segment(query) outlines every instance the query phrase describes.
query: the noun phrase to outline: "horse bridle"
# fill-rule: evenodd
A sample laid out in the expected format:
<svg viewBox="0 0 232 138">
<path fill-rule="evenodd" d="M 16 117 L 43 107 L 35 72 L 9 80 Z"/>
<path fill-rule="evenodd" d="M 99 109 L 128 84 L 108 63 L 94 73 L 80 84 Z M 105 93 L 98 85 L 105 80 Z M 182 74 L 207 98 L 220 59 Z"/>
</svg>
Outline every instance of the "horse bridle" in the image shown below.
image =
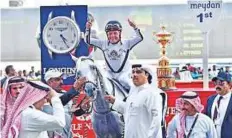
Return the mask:
<svg viewBox="0 0 232 138">
<path fill-rule="evenodd" d="M 93 65 L 92 67 L 91 65 L 91 70 L 93 71 L 95 70 L 97 74 L 95 75 L 97 76 L 95 82 L 97 83 L 95 83 L 91 81 L 86 81 L 83 85 L 84 89 L 86 85 L 86 84 L 90 83 L 97 89 L 93 90 L 93 96 L 97 96 L 97 93 L 99 89 L 100 91 L 99 87 L 100 85 L 101 90 L 103 90 L 107 96 L 108 95 L 110 94 L 105 90 L 105 86 L 103 82 L 103 77 L 100 72 L 97 68 L 97 67 Z M 92 101 L 90 102 L 92 102 L 92 106 L 91 110 L 87 111 L 84 112 L 87 114 L 88 114 L 92 112 L 93 108 L 93 101 L 97 100 L 96 99 L 96 97 L 94 97 Z M 87 97 L 86 95 L 80 102 L 77 106 L 78 108 L 82 103 Z M 89 58 L 84 58 L 82 59 L 81 60 L 81 61 L 88 60 L 94 61 L 93 59 Z M 76 76 L 77 78 L 77 74 L 76 72 Z M 101 83 L 98 85 L 96 84 Z"/>
<path fill-rule="evenodd" d="M 106 90 L 103 80 L 103 77 L 97 67 L 93 65 L 92 67 L 91 65 L 92 70 L 95 70 L 97 74 L 95 75 L 97 76 L 95 82 L 97 83 L 95 83 L 91 81 L 86 81 L 84 84 L 84 88 L 86 84 L 89 83 L 93 84 L 95 86 L 96 90 L 95 91 L 99 90 L 99 86 L 100 85 L 101 90 L 103 90 L 104 91 L 106 95 L 110 95 L 109 94 Z M 96 84 L 98 84 L 98 83 L 99 82 L 99 85 Z"/>
</svg>

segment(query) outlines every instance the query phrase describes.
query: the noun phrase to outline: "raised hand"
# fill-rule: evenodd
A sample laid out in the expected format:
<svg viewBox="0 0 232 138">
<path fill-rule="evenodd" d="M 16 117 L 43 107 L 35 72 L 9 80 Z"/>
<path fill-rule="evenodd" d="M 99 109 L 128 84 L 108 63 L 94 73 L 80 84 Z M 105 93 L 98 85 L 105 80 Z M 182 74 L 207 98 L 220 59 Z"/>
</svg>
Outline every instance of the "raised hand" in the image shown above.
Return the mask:
<svg viewBox="0 0 232 138">
<path fill-rule="evenodd" d="M 137 28 L 136 24 L 128 18 L 128 22 L 131 27 L 136 28 Z"/>
<path fill-rule="evenodd" d="M 49 103 L 51 103 L 51 99 L 54 97 L 58 96 L 57 92 L 53 89 L 50 89 L 49 94 L 45 97 Z"/>
</svg>

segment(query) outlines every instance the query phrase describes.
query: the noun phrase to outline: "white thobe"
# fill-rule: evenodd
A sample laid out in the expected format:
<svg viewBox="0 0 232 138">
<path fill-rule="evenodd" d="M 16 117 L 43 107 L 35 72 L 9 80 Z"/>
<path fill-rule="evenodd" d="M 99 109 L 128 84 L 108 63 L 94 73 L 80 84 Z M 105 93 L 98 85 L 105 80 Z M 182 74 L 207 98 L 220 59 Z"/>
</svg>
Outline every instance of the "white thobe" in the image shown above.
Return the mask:
<svg viewBox="0 0 232 138">
<path fill-rule="evenodd" d="M 160 96 L 159 89 L 156 90 L 156 89 L 152 87 L 148 84 L 144 84 L 144 85 L 137 87 L 132 88 L 126 102 L 122 102 L 122 101 L 116 99 L 114 104 L 113 105 L 113 109 L 123 114 L 124 114 L 125 126 L 125 130 L 124 137 L 127 138 L 161 138 L 162 136 L 161 124 L 162 114 L 162 97 Z"/>
<path fill-rule="evenodd" d="M 199 115 L 197 120 L 195 126 L 194 126 L 189 138 L 217 138 L 217 135 L 215 127 L 213 121 L 207 116 L 201 113 L 198 113 Z M 177 114 L 171 121 L 168 125 L 167 134 L 167 138 L 176 138 L 176 132 L 180 132 L 181 129 L 180 124 L 180 114 Z M 186 116 L 186 129 L 185 133 L 187 136 L 193 123 L 197 114 L 193 116 Z"/>
<path fill-rule="evenodd" d="M 41 111 L 36 109 L 32 106 L 33 107 L 29 107 L 22 112 L 21 128 L 20 131 L 19 138 L 48 138 L 47 130 L 48 131 L 53 131 L 58 129 L 62 129 L 65 125 L 65 114 L 64 109 L 59 97 L 58 96 L 51 98 L 51 102 L 53 106 L 53 115 L 47 114 Z"/>
</svg>

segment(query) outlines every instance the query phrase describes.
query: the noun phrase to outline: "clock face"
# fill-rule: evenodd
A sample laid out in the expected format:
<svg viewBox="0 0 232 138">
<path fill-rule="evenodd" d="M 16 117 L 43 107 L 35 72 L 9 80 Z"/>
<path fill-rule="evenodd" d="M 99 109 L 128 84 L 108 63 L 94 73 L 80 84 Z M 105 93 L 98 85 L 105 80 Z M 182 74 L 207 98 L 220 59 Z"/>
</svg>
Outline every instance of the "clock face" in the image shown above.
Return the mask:
<svg viewBox="0 0 232 138">
<path fill-rule="evenodd" d="M 80 30 L 78 26 L 74 21 L 67 17 L 63 16 L 59 16 L 50 20 L 45 26 L 43 32 L 43 39 L 44 43 L 49 49 L 50 50 L 55 53 L 66 53 L 70 51 L 76 47 L 79 44 L 80 40 Z"/>
</svg>

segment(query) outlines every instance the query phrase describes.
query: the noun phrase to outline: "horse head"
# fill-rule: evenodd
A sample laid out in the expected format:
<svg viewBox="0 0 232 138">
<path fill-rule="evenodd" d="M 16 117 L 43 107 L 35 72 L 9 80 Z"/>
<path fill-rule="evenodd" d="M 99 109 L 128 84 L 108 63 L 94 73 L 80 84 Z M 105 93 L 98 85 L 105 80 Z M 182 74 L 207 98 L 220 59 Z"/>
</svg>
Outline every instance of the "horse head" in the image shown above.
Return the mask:
<svg viewBox="0 0 232 138">
<path fill-rule="evenodd" d="M 76 64 L 76 78 L 82 77 L 86 77 L 86 82 L 84 85 L 84 90 L 86 94 L 92 101 L 92 109 L 94 109 L 89 112 L 93 113 L 91 120 L 93 124 L 93 127 L 98 137 L 121 137 L 122 131 L 122 123 L 120 119 L 120 114 L 111 111 L 110 106 L 110 104 L 105 100 L 104 96 L 107 94 L 112 94 L 112 92 L 116 92 L 115 96 L 117 96 L 121 97 L 121 95 L 119 91 L 116 86 L 113 85 L 107 78 L 105 74 L 101 70 L 94 62 L 94 60 L 88 57 L 81 57 L 77 58 L 71 55 Z M 107 123 L 103 124 L 102 125 L 102 121 L 104 121 L 107 120 Z M 118 98 L 121 99 L 123 98 Z M 107 129 L 107 134 L 106 132 Z"/>
<path fill-rule="evenodd" d="M 91 58 L 84 56 L 80 56 L 82 57 L 77 58 L 71 55 L 73 60 L 76 62 L 76 79 L 80 78 L 81 77 L 86 77 L 86 81 L 87 80 L 84 85 L 84 90 L 87 96 L 91 97 L 92 100 L 95 100 L 97 95 L 99 91 L 105 91 L 102 89 L 106 89 L 104 87 L 103 77 L 102 74 L 100 70 L 94 62 L 95 61 Z"/>
</svg>

